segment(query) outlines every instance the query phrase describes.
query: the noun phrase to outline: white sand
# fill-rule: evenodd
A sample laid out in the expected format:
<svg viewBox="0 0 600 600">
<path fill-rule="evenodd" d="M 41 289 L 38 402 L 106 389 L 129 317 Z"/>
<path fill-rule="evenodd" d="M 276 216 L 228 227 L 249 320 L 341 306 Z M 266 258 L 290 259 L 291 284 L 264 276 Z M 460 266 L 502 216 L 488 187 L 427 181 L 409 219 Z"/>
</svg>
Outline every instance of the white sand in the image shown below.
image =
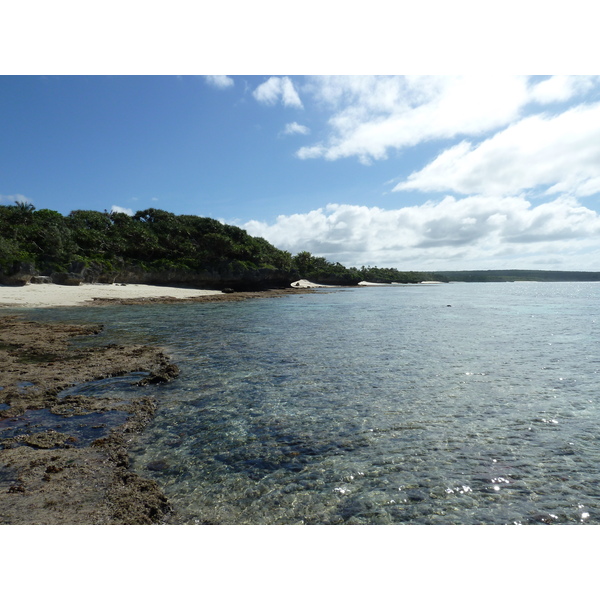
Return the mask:
<svg viewBox="0 0 600 600">
<path fill-rule="evenodd" d="M 305 279 L 301 279 L 291 284 L 291 287 L 300 289 L 323 288 L 328 288 L 337 287 L 337 286 L 317 284 L 309 281 Z"/>
<path fill-rule="evenodd" d="M 214 290 L 204 290 L 155 286 L 139 284 L 116 285 L 112 284 L 84 284 L 77 286 L 65 286 L 53 284 L 28 284 L 28 285 L 16 287 L 0 285 L 0 307 L 7 307 L 11 306 L 28 308 L 68 306 L 74 306 L 81 305 L 95 298 L 117 298 L 124 299 L 165 297 L 180 298 L 188 298 L 208 295 L 221 294 L 222 292 Z"/>
</svg>

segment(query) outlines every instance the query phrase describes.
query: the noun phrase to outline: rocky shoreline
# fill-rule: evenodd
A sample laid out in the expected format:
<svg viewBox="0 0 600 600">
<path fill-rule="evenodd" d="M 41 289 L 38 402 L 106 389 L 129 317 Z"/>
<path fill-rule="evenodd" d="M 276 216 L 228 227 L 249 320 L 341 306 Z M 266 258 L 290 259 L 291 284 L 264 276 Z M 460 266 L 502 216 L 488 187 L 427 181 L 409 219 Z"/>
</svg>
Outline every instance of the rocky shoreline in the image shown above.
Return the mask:
<svg viewBox="0 0 600 600">
<path fill-rule="evenodd" d="M 74 384 L 140 373 L 134 383 L 150 391 L 153 385 L 166 383 L 179 375 L 179 368 L 158 348 L 142 345 L 121 346 L 115 344 L 82 348 L 72 344 L 73 337 L 96 335 L 101 332 L 102 326 L 33 322 L 14 315 L 0 315 L 0 438 L 0 524 L 168 524 L 172 509 L 166 497 L 154 481 L 141 477 L 129 469 L 128 446 L 152 419 L 157 404 L 150 394 L 124 401 L 122 397 L 94 397 L 67 393 Z M 242 292 L 186 299 L 165 298 L 103 299 L 91 304 L 134 304 L 188 302 L 237 301 L 258 297 L 273 297 L 300 292 L 290 289 L 261 292 Z"/>
<path fill-rule="evenodd" d="M 109 346 L 76 350 L 69 342 L 74 336 L 98 334 L 100 327 L 26 321 L 3 315 L 0 319 L 0 360 L 3 366 L 0 376 L 0 490 L 0 524 L 146 524 L 163 522 L 170 512 L 169 502 L 156 484 L 129 471 L 127 448 L 134 435 L 142 430 L 154 413 L 155 403 L 151 396 L 138 397 L 124 405 L 119 398 L 94 398 L 78 395 L 63 396 L 59 393 L 77 383 L 118 376 L 133 371 L 150 373 L 149 380 L 167 381 L 177 375 L 178 370 L 160 350 L 146 346 Z M 100 436 L 88 444 L 82 444 L 76 433 L 60 431 L 68 420 L 89 416 L 88 428 L 96 428 Z M 108 430 L 98 416 L 118 410 L 126 421 Z M 52 420 L 53 426 L 45 426 L 44 421 Z M 32 423 L 33 415 L 41 416 Z"/>
<path fill-rule="evenodd" d="M 211 295 L 199 296 L 188 298 L 178 298 L 169 296 L 146 298 L 95 298 L 89 301 L 86 305 L 97 306 L 110 304 L 129 305 L 140 305 L 154 303 L 170 304 L 181 303 L 194 303 L 238 301 L 260 298 L 274 298 L 289 295 L 310 293 L 311 290 L 290 288 L 275 289 L 256 291 L 233 291 L 229 293 Z"/>
</svg>

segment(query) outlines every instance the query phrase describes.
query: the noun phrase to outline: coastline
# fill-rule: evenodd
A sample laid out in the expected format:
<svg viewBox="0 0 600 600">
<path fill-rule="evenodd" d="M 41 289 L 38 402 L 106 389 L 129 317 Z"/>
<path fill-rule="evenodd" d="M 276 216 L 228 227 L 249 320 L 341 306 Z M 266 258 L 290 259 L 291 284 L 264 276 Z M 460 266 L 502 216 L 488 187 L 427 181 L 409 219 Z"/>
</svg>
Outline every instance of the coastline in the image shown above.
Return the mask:
<svg viewBox="0 0 600 600">
<path fill-rule="evenodd" d="M 139 476 L 129 469 L 128 447 L 152 419 L 156 408 L 151 386 L 166 383 L 179 375 L 179 369 L 160 348 L 143 345 L 122 346 L 114 344 L 81 349 L 70 343 L 74 337 L 96 335 L 102 331 L 102 326 L 29 321 L 26 317 L 11 314 L 10 309 L 70 306 L 81 308 L 97 305 L 232 301 L 306 293 L 311 290 L 287 289 L 231 293 L 173 288 L 155 288 L 151 286 L 105 286 L 109 292 L 122 291 L 121 295 L 108 293 L 101 297 L 97 285 L 83 286 L 85 294 L 74 294 L 71 289 L 63 286 L 41 296 L 35 294 L 38 288 L 50 291 L 50 284 L 33 285 L 32 290 L 17 287 L 12 297 L 0 289 L 0 386 L 0 524 L 24 525 L 49 524 L 167 524 L 172 510 L 166 497 L 156 482 Z M 114 396 L 86 396 L 67 391 L 76 384 L 126 376 L 132 373 L 140 373 L 132 382 L 148 390 L 148 395 L 134 395 L 128 400 Z"/>
<path fill-rule="evenodd" d="M 147 298 L 156 300 L 161 298 L 186 299 L 222 294 L 222 292 L 213 290 L 200 290 L 138 284 L 83 284 L 76 286 L 68 286 L 49 283 L 47 284 L 27 284 L 23 286 L 0 286 L 0 307 L 17 307 L 30 308 L 63 307 L 84 305 L 94 301 L 121 300 Z"/>
<path fill-rule="evenodd" d="M 4 309 L 78 307 L 118 304 L 133 304 L 232 301 L 254 298 L 276 297 L 288 294 L 309 293 L 311 289 L 301 288 L 287 288 L 225 293 L 217 290 L 171 287 L 140 284 L 84 284 L 77 286 L 65 286 L 54 284 L 28 284 L 24 286 L 8 286 L 0 285 L 0 312 Z"/>
</svg>

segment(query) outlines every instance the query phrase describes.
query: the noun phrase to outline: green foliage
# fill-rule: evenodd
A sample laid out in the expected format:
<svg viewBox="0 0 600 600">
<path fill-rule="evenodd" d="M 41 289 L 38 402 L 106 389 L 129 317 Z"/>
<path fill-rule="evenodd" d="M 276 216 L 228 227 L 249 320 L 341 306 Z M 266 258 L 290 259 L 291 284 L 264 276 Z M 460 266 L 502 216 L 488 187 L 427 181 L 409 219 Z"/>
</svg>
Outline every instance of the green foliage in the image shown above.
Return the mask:
<svg viewBox="0 0 600 600">
<path fill-rule="evenodd" d="M 441 281 L 446 282 L 449 280 L 444 276 L 437 273 L 433 273 L 413 271 L 402 271 L 392 268 L 382 268 L 370 267 L 362 267 L 360 271 L 362 279 L 373 283 L 419 283 L 423 281 Z"/>
<path fill-rule="evenodd" d="M 189 215 L 176 215 L 166 211 L 152 208 L 137 212 L 133 217 L 123 213 L 76 210 L 65 217 L 57 212 L 45 209 L 36 211 L 32 205 L 22 202 L 12 206 L 0 205 L 0 269 L 8 274 L 17 262 L 32 262 L 40 272 L 66 271 L 74 261 L 84 266 L 94 265 L 106 272 L 115 272 L 127 265 L 149 271 L 186 271 L 223 270 L 225 264 L 245 272 L 261 269 L 290 271 L 292 267 L 291 254 L 276 248 L 262 238 L 254 238 L 239 227 L 223 224 L 217 220 Z"/>
<path fill-rule="evenodd" d="M 334 264 L 323 257 L 313 256 L 310 252 L 304 251 L 299 253 L 292 258 L 292 267 L 297 270 L 300 276 L 316 283 L 334 285 L 356 285 L 361 279 L 359 272 L 354 268 L 346 268 L 338 262 Z"/>
</svg>

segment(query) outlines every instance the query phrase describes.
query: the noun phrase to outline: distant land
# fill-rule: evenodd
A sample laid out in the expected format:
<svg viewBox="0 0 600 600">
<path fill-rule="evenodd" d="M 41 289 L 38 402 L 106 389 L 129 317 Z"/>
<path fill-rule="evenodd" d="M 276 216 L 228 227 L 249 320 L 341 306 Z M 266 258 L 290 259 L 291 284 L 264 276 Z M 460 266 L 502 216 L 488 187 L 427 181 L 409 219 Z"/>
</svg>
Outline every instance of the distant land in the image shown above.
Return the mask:
<svg viewBox="0 0 600 600">
<path fill-rule="evenodd" d="M 528 281 L 545 281 L 549 282 L 572 281 L 600 281 L 600 272 L 568 271 L 536 270 L 473 270 L 471 271 L 443 271 L 437 272 L 441 275 L 448 281 L 477 282 L 505 282 Z"/>
</svg>

